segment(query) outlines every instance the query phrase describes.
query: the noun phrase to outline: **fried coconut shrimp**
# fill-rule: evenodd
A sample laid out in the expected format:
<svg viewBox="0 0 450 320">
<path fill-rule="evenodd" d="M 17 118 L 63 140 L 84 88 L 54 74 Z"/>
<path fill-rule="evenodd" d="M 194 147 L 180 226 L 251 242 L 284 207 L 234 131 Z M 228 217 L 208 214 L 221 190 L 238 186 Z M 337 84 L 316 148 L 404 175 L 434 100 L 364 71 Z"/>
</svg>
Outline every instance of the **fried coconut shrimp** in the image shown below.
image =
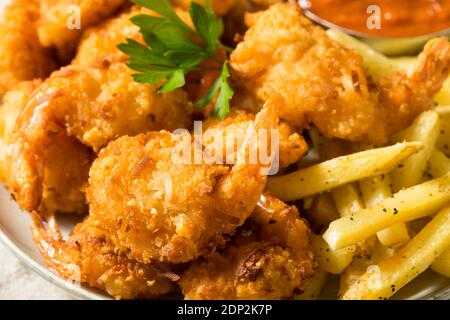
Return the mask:
<svg viewBox="0 0 450 320">
<path fill-rule="evenodd" d="M 57 146 L 59 137 L 74 136 L 85 145 L 97 152 L 109 142 L 124 134 L 132 135 L 152 130 L 184 128 L 191 125 L 189 113 L 190 106 L 184 93 L 177 91 L 167 94 L 158 94 L 155 86 L 139 84 L 133 81 L 130 70 L 125 64 L 117 63 L 100 68 L 69 66 L 56 72 L 36 89 L 19 118 L 15 130 L 15 138 L 13 151 L 14 163 L 12 167 L 12 176 L 11 189 L 19 204 L 26 210 L 36 210 L 41 200 L 43 173 L 42 168 L 46 162 L 51 161 L 46 155 L 49 150 L 58 150 Z M 59 150 L 59 159 L 66 161 L 66 155 Z"/>
<path fill-rule="evenodd" d="M 235 145 L 234 155 L 240 147 L 239 142 L 243 142 L 242 136 L 255 118 L 255 114 L 242 110 L 232 108 L 231 111 L 223 121 L 215 117 L 210 118 L 203 124 L 203 142 L 206 147 L 219 143 L 223 144 L 224 149 L 222 153 L 224 164 L 228 155 L 226 148 L 235 138 L 238 142 Z M 297 162 L 307 151 L 308 147 L 303 137 L 295 131 L 293 127 L 286 122 L 280 122 L 278 127 L 279 131 L 279 168 L 285 168 L 292 164 Z M 232 163 L 236 160 L 234 160 L 226 163 Z"/>
<path fill-rule="evenodd" d="M 390 134 L 403 128 L 411 122 L 417 114 L 433 105 L 433 97 L 448 76 L 450 59 L 450 46 L 447 39 L 441 38 L 430 41 L 419 58 L 420 62 L 411 73 L 394 75 L 374 84 L 364 70 L 361 57 L 353 51 L 346 49 L 329 39 L 323 29 L 302 16 L 301 10 L 297 4 L 276 4 L 265 11 L 247 15 L 246 22 L 249 27 L 242 42 L 231 55 L 231 64 L 243 84 L 260 99 L 264 101 L 274 101 L 279 107 L 280 118 L 300 128 L 312 123 L 325 135 L 354 141 L 367 139 L 375 143 L 385 142 Z"/>
<path fill-rule="evenodd" d="M 310 231 L 304 220 L 300 218 L 298 210 L 267 194 L 264 194 L 249 219 L 237 233 L 230 246 L 222 252 L 216 252 L 193 263 L 180 280 L 180 285 L 186 299 L 285 299 L 292 298 L 295 293 L 304 289 L 307 280 L 312 275 L 315 265 L 312 253 L 310 249 Z"/>
<path fill-rule="evenodd" d="M 71 52 L 75 49 L 82 31 L 88 27 L 96 24 L 114 13 L 123 5 L 128 2 L 125 0 L 40 0 L 40 16 L 37 28 L 40 43 L 46 47 L 53 47 L 57 48 L 61 57 L 65 60 L 69 57 Z"/>
<path fill-rule="evenodd" d="M 13 0 L 10 4 L 5 7 L 0 22 L 0 97 L 9 89 L 19 82 L 25 80 L 32 80 L 36 78 L 44 78 L 56 67 L 48 51 L 39 44 L 35 26 L 39 15 L 39 0 Z"/>
<path fill-rule="evenodd" d="M 53 145 L 44 151 L 44 156 L 47 160 L 37 169 L 42 174 L 41 187 L 38 192 L 41 200 L 37 205 L 40 210 L 83 213 L 87 211 L 87 204 L 82 189 L 87 180 L 90 164 L 93 158 L 89 149 L 78 142 L 75 138 L 67 136 L 64 130 L 60 130 L 56 128 L 48 128 L 48 135 L 52 135 Z M 2 181 L 13 190 L 16 183 L 11 175 L 12 169 L 16 162 L 14 146 L 15 138 L 14 128 L 17 119 L 40 82 L 40 80 L 33 81 L 23 82 L 18 84 L 4 96 L 3 103 L 0 108 L 0 140 L 2 146 L 0 152 L 1 159 L 0 164 L 0 176 Z"/>
<path fill-rule="evenodd" d="M 257 146 L 252 136 L 248 138 L 248 143 L 239 150 L 241 155 L 236 163 L 231 169 L 227 166 L 192 161 L 190 157 L 185 162 L 174 159 L 174 153 L 178 154 L 179 140 L 181 136 L 162 131 L 130 137 L 124 136 L 113 142 L 100 152 L 99 156 L 91 168 L 87 194 L 90 207 L 90 214 L 98 219 L 115 226 L 113 241 L 117 247 L 128 251 L 130 257 L 144 263 L 154 260 L 176 263 L 187 262 L 213 250 L 225 242 L 225 235 L 233 233 L 237 227 L 243 224 L 253 210 L 265 186 L 266 176 L 261 172 L 262 166 L 258 163 L 247 163 L 248 154 Z M 255 121 L 255 128 L 276 129 L 278 119 L 272 106 L 268 106 L 257 115 Z M 188 138 L 188 151 L 191 147 L 190 136 Z"/>
<path fill-rule="evenodd" d="M 79 44 L 76 55 L 71 64 L 90 66 L 101 66 L 105 63 L 124 62 L 127 60 L 127 56 L 118 49 L 117 45 L 125 42 L 128 37 L 137 41 L 142 42 L 142 37 L 138 26 L 134 25 L 129 19 L 138 14 L 142 14 L 155 15 L 149 10 L 134 6 L 129 10 L 112 19 L 109 19 L 96 26 L 90 27 L 84 32 Z"/>
<path fill-rule="evenodd" d="M 63 239 L 54 218 L 46 220 L 34 213 L 33 217 L 34 223 L 32 228 L 33 238 L 42 254 L 48 267 L 65 278 L 80 282 L 105 291 L 116 299 L 136 299 L 153 298 L 166 294 L 175 290 L 175 284 L 168 278 L 178 279 L 177 275 L 169 271 L 167 267 L 139 263 L 129 258 L 122 252 L 113 246 L 109 238 L 109 231 L 99 222 L 89 217 L 74 228 L 68 240 Z"/>
</svg>

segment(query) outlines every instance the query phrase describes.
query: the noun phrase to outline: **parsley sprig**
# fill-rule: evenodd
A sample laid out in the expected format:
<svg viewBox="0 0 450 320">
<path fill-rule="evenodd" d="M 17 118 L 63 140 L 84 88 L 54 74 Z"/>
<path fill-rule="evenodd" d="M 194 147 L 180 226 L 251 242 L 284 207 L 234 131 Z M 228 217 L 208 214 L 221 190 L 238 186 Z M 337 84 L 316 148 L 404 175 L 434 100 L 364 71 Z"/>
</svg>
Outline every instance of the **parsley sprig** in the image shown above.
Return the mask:
<svg viewBox="0 0 450 320">
<path fill-rule="evenodd" d="M 212 69 L 200 66 L 204 61 L 211 60 L 217 62 L 217 69 L 221 70 L 221 74 L 204 97 L 197 101 L 197 105 L 203 108 L 217 97 L 213 113 L 220 118 L 223 119 L 229 111 L 233 91 L 228 83 L 229 73 L 227 63 L 218 58 L 217 53 L 218 49 L 230 50 L 219 41 L 224 29 L 223 21 L 215 15 L 209 0 L 205 0 L 205 7 L 191 1 L 189 13 L 194 25 L 194 29 L 179 18 L 168 0 L 131 0 L 136 4 L 147 8 L 159 14 L 159 16 L 153 16 L 141 14 L 132 17 L 131 21 L 140 28 L 145 44 L 140 43 L 132 39 L 118 46 L 121 51 L 128 55 L 128 66 L 139 73 L 133 74 L 134 81 L 141 83 L 158 84 L 163 83 L 159 89 L 160 93 L 170 92 L 185 85 L 186 81 L 185 77 L 187 73 L 194 71 L 208 70 Z"/>
</svg>

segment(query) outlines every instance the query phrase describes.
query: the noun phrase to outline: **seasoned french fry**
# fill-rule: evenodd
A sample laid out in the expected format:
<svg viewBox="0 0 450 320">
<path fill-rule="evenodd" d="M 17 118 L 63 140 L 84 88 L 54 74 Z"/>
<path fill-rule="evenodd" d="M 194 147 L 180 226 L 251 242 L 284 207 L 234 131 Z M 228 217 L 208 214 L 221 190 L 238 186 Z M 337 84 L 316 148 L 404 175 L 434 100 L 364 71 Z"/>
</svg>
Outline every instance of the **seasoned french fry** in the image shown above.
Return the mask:
<svg viewBox="0 0 450 320">
<path fill-rule="evenodd" d="M 351 215 L 363 209 L 364 209 L 364 204 L 362 200 L 359 195 L 359 192 L 356 186 L 352 183 L 333 189 L 331 192 L 340 216 L 343 217 Z"/>
<path fill-rule="evenodd" d="M 428 165 L 427 172 L 432 176 L 435 178 L 441 177 L 442 176 L 449 172 L 450 172 L 450 159 L 442 152 L 436 149 L 434 149 L 429 160 Z"/>
<path fill-rule="evenodd" d="M 397 168 L 390 173 L 393 191 L 397 192 L 403 188 L 411 187 L 419 182 L 426 169 L 427 163 L 432 153 L 438 137 L 440 129 L 439 115 L 436 111 L 430 110 L 419 115 L 411 126 L 404 131 L 394 136 L 394 142 L 409 141 L 415 141 L 422 142 L 424 146 L 422 150 L 408 158 Z"/>
<path fill-rule="evenodd" d="M 365 300 L 372 299 L 387 299 L 404 286 L 429 267 L 437 257 L 443 253 L 450 245 L 450 207 L 443 210 L 412 239 L 407 245 L 399 250 L 392 256 L 371 267 L 364 275 L 345 292 L 342 299 L 347 300 L 361 299 Z"/>
<path fill-rule="evenodd" d="M 347 290 L 356 283 L 359 279 L 367 270 L 367 269 L 371 263 L 371 259 L 361 258 L 354 258 L 352 262 L 345 270 L 341 275 L 340 280 L 338 298 L 342 297 Z"/>
<path fill-rule="evenodd" d="M 327 30 L 327 35 L 333 40 L 343 46 L 347 48 L 355 51 L 362 56 L 363 60 L 364 67 L 367 69 L 369 74 L 376 80 L 400 71 L 404 70 L 403 66 L 392 61 L 390 59 L 374 50 L 367 45 L 339 30 L 333 29 Z"/>
<path fill-rule="evenodd" d="M 383 246 L 379 241 L 376 241 L 370 258 L 355 257 L 352 262 L 345 270 L 341 275 L 340 280 L 340 286 L 339 291 L 338 298 L 342 296 L 367 270 L 368 267 L 373 264 L 376 264 L 385 259 L 392 256 L 395 252 L 395 249 Z"/>
<path fill-rule="evenodd" d="M 324 285 L 325 284 L 328 277 L 328 273 L 320 268 L 316 268 L 315 272 L 314 270 L 314 275 L 308 280 L 307 285 L 303 292 L 299 294 L 294 296 L 295 301 L 296 300 L 313 300 L 317 299 L 321 292 Z"/>
<path fill-rule="evenodd" d="M 359 241 L 363 240 L 380 231 L 398 223 L 414 220 L 424 216 L 430 215 L 436 212 L 450 202 L 450 173 L 444 176 L 407 189 L 402 190 L 390 198 L 385 199 L 375 206 L 364 209 L 353 215 L 348 217 L 344 217 L 332 222 L 323 236 L 331 248 L 336 249 L 346 247 Z"/>
<path fill-rule="evenodd" d="M 448 157 L 450 157 L 450 115 L 448 114 L 443 111 L 447 109 L 440 108 L 442 109 L 437 109 L 440 116 L 441 126 L 441 128 L 439 136 L 436 143 L 436 147 L 441 151 Z"/>
<path fill-rule="evenodd" d="M 334 274 L 338 274 L 342 273 L 345 269 L 351 262 L 353 258 L 355 250 L 354 251 L 355 247 L 353 246 L 335 250 L 331 249 L 321 236 L 312 233 L 312 249 L 316 260 L 319 267 L 327 272 Z"/>
<path fill-rule="evenodd" d="M 305 213 L 312 226 L 314 230 L 322 232 L 326 229 L 331 222 L 339 218 L 338 212 L 336 208 L 331 194 L 326 192 L 319 195 L 315 197 L 313 202 L 310 208 Z"/>
<path fill-rule="evenodd" d="M 332 190 L 332 193 L 336 206 L 341 217 L 349 216 L 364 209 L 364 204 L 359 194 L 360 192 L 355 184 L 351 183 L 337 188 Z M 355 244 L 355 255 L 362 257 L 370 257 L 375 242 L 373 237 L 368 238 Z"/>
<path fill-rule="evenodd" d="M 449 248 L 437 258 L 431 266 L 431 269 L 436 272 L 440 274 L 450 278 L 450 248 Z"/>
<path fill-rule="evenodd" d="M 296 171 L 287 175 L 269 178 L 265 189 L 284 201 L 290 201 L 321 193 L 354 181 L 383 174 L 390 171 L 401 163 L 410 156 L 423 148 L 422 144 L 418 142 L 406 142 L 387 147 L 365 151 L 332 159 L 310 167 Z"/>
<path fill-rule="evenodd" d="M 362 179 L 359 184 L 363 199 L 366 207 L 371 207 L 376 205 L 385 199 L 392 197 L 392 194 L 390 184 L 390 179 L 389 175 L 383 175 L 372 178 Z M 377 232 L 377 238 L 383 245 L 388 247 L 401 245 L 405 243 L 410 239 L 406 225 L 404 223 L 400 223 L 386 229 Z"/>
</svg>

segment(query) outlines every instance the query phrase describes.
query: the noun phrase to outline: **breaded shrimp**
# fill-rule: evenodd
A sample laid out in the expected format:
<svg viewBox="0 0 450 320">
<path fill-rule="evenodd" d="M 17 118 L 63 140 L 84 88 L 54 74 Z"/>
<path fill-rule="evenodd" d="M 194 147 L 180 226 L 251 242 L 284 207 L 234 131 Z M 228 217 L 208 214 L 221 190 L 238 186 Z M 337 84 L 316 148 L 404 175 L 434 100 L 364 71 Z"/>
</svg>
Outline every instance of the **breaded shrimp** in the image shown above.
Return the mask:
<svg viewBox="0 0 450 320">
<path fill-rule="evenodd" d="M 44 211 L 77 212 L 83 213 L 87 211 L 87 204 L 82 189 L 87 180 L 89 168 L 93 158 L 89 149 L 72 137 L 67 136 L 64 130 L 48 130 L 54 142 L 45 152 L 46 161 L 40 169 L 42 176 L 42 186 L 39 191 L 40 202 L 39 209 Z M 15 138 L 14 129 L 17 119 L 40 82 L 40 80 L 19 83 L 5 95 L 0 110 L 0 139 L 1 143 L 0 154 L 0 178 L 11 189 L 15 188 L 15 180 L 11 177 L 12 167 L 16 165 L 14 155 L 14 146 Z"/>
<path fill-rule="evenodd" d="M 174 158 L 174 154 L 178 154 L 179 148 L 186 150 L 179 142 L 180 137 L 165 131 L 159 131 L 133 137 L 124 136 L 113 142 L 100 152 L 99 156 L 91 168 L 87 194 L 90 207 L 90 214 L 96 218 L 116 227 L 113 238 L 114 244 L 124 250 L 128 250 L 130 257 L 144 263 L 154 260 L 176 263 L 187 262 L 213 250 L 224 243 L 227 234 L 231 234 L 243 223 L 253 210 L 265 186 L 266 177 L 261 171 L 262 167 L 259 163 L 249 164 L 247 160 L 249 154 L 257 145 L 252 136 L 242 148 L 235 164 L 231 169 L 227 166 L 192 161 L 190 156 L 185 162 Z M 278 119 L 272 106 L 268 106 L 257 115 L 255 121 L 255 128 L 276 129 Z M 191 150 L 191 141 L 189 136 L 187 142 L 187 150 Z"/>
<path fill-rule="evenodd" d="M 63 240 L 56 222 L 53 217 L 46 219 L 39 215 L 33 213 L 33 223 L 32 230 L 33 238 L 43 256 L 48 267 L 65 278 L 87 284 L 92 287 L 101 289 L 117 299 L 154 298 L 176 290 L 175 284 L 169 278 L 176 280 L 178 276 L 169 271 L 168 267 L 139 263 L 127 257 L 125 253 L 114 247 L 109 238 L 109 232 L 106 226 L 89 217 L 75 227 L 68 240 Z"/>
<path fill-rule="evenodd" d="M 0 97 L 9 89 L 21 81 L 45 77 L 56 67 L 49 51 L 43 48 L 39 43 L 36 32 L 36 21 L 39 15 L 39 0 L 13 0 L 10 4 L 5 7 L 0 22 Z"/>
<path fill-rule="evenodd" d="M 71 64 L 90 66 L 100 66 L 104 63 L 125 62 L 128 57 L 116 47 L 118 45 L 125 42 L 127 38 L 131 38 L 142 43 L 142 37 L 138 26 L 134 25 L 129 19 L 138 14 L 151 14 L 153 13 L 149 10 L 135 6 L 114 18 L 107 20 L 96 26 L 88 28 L 83 34 L 77 49 L 77 53 Z"/>
<path fill-rule="evenodd" d="M 262 101 L 272 101 L 279 106 L 280 118 L 300 128 L 312 123 L 327 137 L 335 137 L 353 141 L 366 140 L 376 143 L 385 143 L 390 134 L 408 125 L 416 115 L 431 106 L 432 98 L 448 75 L 450 59 L 450 46 L 446 38 L 437 39 L 428 44 L 420 58 L 421 62 L 413 72 L 407 75 L 396 75 L 373 84 L 363 68 L 362 59 L 357 53 L 346 49 L 329 39 L 324 30 L 303 16 L 298 4 L 276 4 L 265 11 L 247 15 L 246 20 L 249 28 L 243 40 L 231 55 L 231 65 L 243 84 Z"/>
<path fill-rule="evenodd" d="M 81 33 L 88 27 L 96 24 L 115 13 L 119 8 L 127 2 L 126 0 L 40 0 L 40 16 L 37 28 L 40 43 L 46 47 L 56 47 L 61 58 L 67 61 L 76 47 Z"/>
<path fill-rule="evenodd" d="M 186 299 L 285 299 L 292 298 L 295 292 L 303 290 L 308 279 L 312 275 L 315 265 L 312 253 L 310 249 L 310 230 L 295 207 L 286 205 L 281 201 L 267 194 L 264 194 L 249 219 L 237 233 L 230 246 L 222 252 L 216 252 L 211 255 L 194 262 L 181 278 L 180 285 Z"/>
<path fill-rule="evenodd" d="M 117 63 L 101 68 L 69 66 L 56 72 L 36 89 L 17 121 L 13 151 L 14 163 L 11 174 L 13 178 L 11 189 L 19 204 L 26 210 L 36 210 L 41 200 L 43 173 L 42 168 L 49 159 L 46 154 L 51 148 L 57 152 L 55 132 L 64 136 L 68 134 L 97 152 L 109 142 L 124 134 L 132 135 L 152 130 L 184 128 L 191 126 L 190 113 L 190 104 L 182 91 L 177 91 L 167 94 L 157 94 L 155 86 L 135 83 L 130 75 L 131 71 L 125 64 Z M 64 154 L 60 153 L 59 159 L 64 160 Z"/>
<path fill-rule="evenodd" d="M 4 95 L 0 107 L 0 179 L 4 184 L 8 185 L 11 164 L 10 147 L 13 142 L 13 132 L 16 121 L 18 117 L 31 95 L 33 91 L 41 82 L 40 80 L 35 80 L 31 81 L 25 81 L 17 84 Z"/>
<path fill-rule="evenodd" d="M 255 118 L 255 114 L 236 108 L 232 108 L 230 112 L 223 121 L 215 117 L 208 118 L 203 125 L 203 142 L 205 147 L 213 149 L 217 146 L 223 145 L 222 157 L 223 155 L 222 163 L 227 163 L 228 154 L 226 149 L 232 139 L 236 139 L 238 143 L 233 144 L 236 148 L 232 150 L 236 156 L 239 147 L 238 142 L 242 142 L 242 136 L 248 128 L 251 123 Z M 308 147 L 303 137 L 295 131 L 293 127 L 286 122 L 281 121 L 279 125 L 279 167 L 282 169 L 287 167 L 291 164 L 296 163 L 307 151 Z M 231 163 L 235 161 L 234 159 Z"/>
</svg>

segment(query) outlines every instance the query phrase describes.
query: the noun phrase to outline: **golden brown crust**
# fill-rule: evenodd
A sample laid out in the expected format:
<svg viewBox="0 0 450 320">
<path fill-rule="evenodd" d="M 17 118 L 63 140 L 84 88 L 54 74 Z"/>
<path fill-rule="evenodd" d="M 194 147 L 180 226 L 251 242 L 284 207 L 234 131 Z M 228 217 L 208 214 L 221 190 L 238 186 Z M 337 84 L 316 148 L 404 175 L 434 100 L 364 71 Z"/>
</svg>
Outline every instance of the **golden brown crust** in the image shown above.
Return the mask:
<svg viewBox="0 0 450 320">
<path fill-rule="evenodd" d="M 92 287 L 101 289 L 117 299 L 136 299 L 153 298 L 176 290 L 175 284 L 170 281 L 163 273 L 170 273 L 170 266 L 158 266 L 139 263 L 129 258 L 112 245 L 109 239 L 109 232 L 106 226 L 90 218 L 77 225 L 72 232 L 68 240 L 64 241 L 60 235 L 58 227 L 53 219 L 44 220 L 41 216 L 34 214 L 33 237 L 41 252 L 49 268 L 59 273 L 62 277 L 87 284 Z"/>
<path fill-rule="evenodd" d="M 86 213 L 87 205 L 82 189 L 87 180 L 88 172 L 92 158 L 90 150 L 78 142 L 75 138 L 67 136 L 65 130 L 49 129 L 48 134 L 52 139 L 53 143 L 44 151 L 44 156 L 47 160 L 39 169 L 42 173 L 41 187 L 36 190 L 35 196 L 39 198 L 40 202 L 36 204 L 42 212 L 52 212 L 56 211 Z M 14 147 L 17 135 L 14 130 L 16 120 L 25 107 L 33 92 L 41 84 L 39 80 L 20 83 L 5 95 L 0 110 L 0 139 L 2 143 L 1 154 L 1 166 L 0 175 L 2 180 L 16 196 L 21 194 L 18 190 L 24 180 L 17 180 L 18 176 L 12 173 L 20 172 L 21 164 L 15 155 L 17 151 Z M 18 196 L 19 199 L 24 197 Z"/>
<path fill-rule="evenodd" d="M 0 22 L 0 97 L 9 89 L 21 81 L 45 77 L 56 67 L 49 51 L 43 48 L 39 43 L 36 32 L 36 21 L 39 15 L 39 0 L 13 0 L 10 4 L 5 7 Z"/>
<path fill-rule="evenodd" d="M 279 200 L 265 193 L 253 213 L 232 241 L 230 246 L 221 253 L 217 252 L 205 258 L 193 263 L 179 281 L 186 299 L 284 299 L 291 298 L 295 292 L 303 289 L 307 280 L 312 274 L 314 266 L 314 260 L 310 248 L 309 239 L 310 231 L 295 207 L 290 207 Z"/>
</svg>

